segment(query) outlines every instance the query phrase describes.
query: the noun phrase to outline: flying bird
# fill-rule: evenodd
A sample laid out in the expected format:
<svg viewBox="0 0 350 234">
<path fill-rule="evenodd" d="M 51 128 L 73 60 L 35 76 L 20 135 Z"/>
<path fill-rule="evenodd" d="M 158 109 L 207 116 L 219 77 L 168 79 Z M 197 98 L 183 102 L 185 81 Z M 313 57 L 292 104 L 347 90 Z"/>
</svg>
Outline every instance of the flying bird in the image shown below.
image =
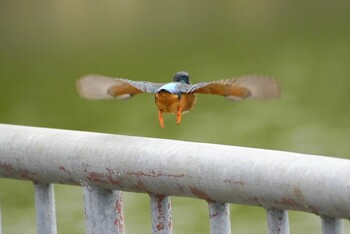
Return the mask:
<svg viewBox="0 0 350 234">
<path fill-rule="evenodd" d="M 163 113 L 172 113 L 176 115 L 177 124 L 180 124 L 182 115 L 192 109 L 196 102 L 196 94 L 207 94 L 223 96 L 229 100 L 238 101 L 248 99 L 272 99 L 280 97 L 281 91 L 279 84 L 275 79 L 267 77 L 255 76 L 245 76 L 237 78 L 231 78 L 206 82 L 191 84 L 188 72 L 181 71 L 175 74 L 171 83 L 156 83 L 144 81 L 137 81 L 121 78 L 114 78 L 98 75 L 87 75 L 77 80 L 77 90 L 81 97 L 88 99 L 110 99 L 114 98 L 121 99 L 126 99 L 130 98 L 134 95 L 144 93 L 150 93 L 155 94 L 155 102 L 158 109 L 158 117 L 161 128 L 164 128 L 164 122 Z"/>
</svg>

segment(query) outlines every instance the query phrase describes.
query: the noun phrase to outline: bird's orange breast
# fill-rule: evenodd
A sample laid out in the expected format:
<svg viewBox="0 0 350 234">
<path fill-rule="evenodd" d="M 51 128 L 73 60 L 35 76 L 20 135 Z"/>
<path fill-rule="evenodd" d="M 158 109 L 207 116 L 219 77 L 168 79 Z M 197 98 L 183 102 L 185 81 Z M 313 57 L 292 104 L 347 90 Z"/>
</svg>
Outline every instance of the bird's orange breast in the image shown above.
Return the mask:
<svg viewBox="0 0 350 234">
<path fill-rule="evenodd" d="M 186 94 L 184 93 L 179 96 L 165 91 L 161 91 L 161 92 L 156 93 L 155 100 L 155 102 L 158 108 L 161 112 L 168 113 L 176 113 L 179 111 L 183 112 L 188 111 L 194 106 L 196 102 L 196 98 L 194 94 Z"/>
</svg>

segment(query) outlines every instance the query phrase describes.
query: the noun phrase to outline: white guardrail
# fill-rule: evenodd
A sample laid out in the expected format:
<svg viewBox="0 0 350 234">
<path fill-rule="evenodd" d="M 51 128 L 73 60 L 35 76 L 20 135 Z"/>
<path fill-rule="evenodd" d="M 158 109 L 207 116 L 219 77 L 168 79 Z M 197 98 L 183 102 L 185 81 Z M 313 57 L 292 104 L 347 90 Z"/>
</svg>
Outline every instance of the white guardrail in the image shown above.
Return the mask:
<svg viewBox="0 0 350 234">
<path fill-rule="evenodd" d="M 124 221 L 121 191 L 148 193 L 151 201 L 153 233 L 172 233 L 172 226 L 170 196 L 194 197 L 207 201 L 209 207 L 210 233 L 231 233 L 229 207 L 229 203 L 259 206 L 267 210 L 268 233 L 289 233 L 288 215 L 287 210 L 297 210 L 316 214 L 322 218 L 322 233 L 342 233 L 342 218 L 350 219 L 350 160 L 286 152 L 201 143 L 85 132 L 51 129 L 0 124 L 0 177 L 32 181 L 35 185 L 35 196 L 37 215 L 38 234 L 57 233 L 56 225 L 53 184 L 57 183 L 82 186 L 84 191 L 85 216 L 87 233 L 124 233 Z"/>
</svg>

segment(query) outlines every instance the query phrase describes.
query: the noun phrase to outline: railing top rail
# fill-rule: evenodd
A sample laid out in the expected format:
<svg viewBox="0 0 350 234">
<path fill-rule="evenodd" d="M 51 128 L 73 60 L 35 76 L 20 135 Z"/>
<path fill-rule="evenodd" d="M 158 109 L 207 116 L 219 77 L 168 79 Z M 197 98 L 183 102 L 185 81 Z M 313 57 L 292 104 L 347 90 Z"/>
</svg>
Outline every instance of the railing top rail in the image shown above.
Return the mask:
<svg viewBox="0 0 350 234">
<path fill-rule="evenodd" d="M 126 191 L 190 197 L 195 197 L 206 200 L 250 205 L 292 210 L 299 210 L 333 217 L 350 218 L 350 160 L 277 151 L 210 144 L 96 133 L 8 125 L 0 124 L 0 177 L 28 180 L 38 183 L 56 183 L 80 185 L 85 183 L 105 188 Z"/>
</svg>

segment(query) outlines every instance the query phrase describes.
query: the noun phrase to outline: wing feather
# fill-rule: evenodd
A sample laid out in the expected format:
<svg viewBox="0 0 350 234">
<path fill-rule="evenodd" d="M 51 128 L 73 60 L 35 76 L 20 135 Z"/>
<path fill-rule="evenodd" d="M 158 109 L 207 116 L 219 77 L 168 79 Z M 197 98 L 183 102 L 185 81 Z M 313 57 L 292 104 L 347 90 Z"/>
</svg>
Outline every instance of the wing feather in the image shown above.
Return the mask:
<svg viewBox="0 0 350 234">
<path fill-rule="evenodd" d="M 164 84 L 141 81 L 134 81 L 122 78 L 113 78 L 104 76 L 96 75 L 88 75 L 81 78 L 77 81 L 77 90 L 80 95 L 81 96 L 88 99 L 110 99 L 114 98 L 125 99 L 132 97 L 134 95 L 142 93 L 155 93 L 158 88 Z"/>
<path fill-rule="evenodd" d="M 251 76 L 244 76 L 246 77 L 235 78 L 231 78 L 227 79 L 208 82 L 199 83 L 192 86 L 188 93 L 197 93 L 219 95 L 223 96 L 231 100 L 237 101 L 249 98 L 252 99 L 272 99 L 280 97 L 281 91 L 280 87 L 278 83 L 275 79 L 267 77 Z"/>
</svg>

